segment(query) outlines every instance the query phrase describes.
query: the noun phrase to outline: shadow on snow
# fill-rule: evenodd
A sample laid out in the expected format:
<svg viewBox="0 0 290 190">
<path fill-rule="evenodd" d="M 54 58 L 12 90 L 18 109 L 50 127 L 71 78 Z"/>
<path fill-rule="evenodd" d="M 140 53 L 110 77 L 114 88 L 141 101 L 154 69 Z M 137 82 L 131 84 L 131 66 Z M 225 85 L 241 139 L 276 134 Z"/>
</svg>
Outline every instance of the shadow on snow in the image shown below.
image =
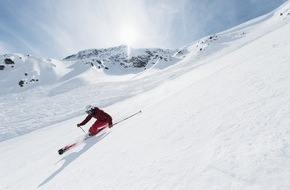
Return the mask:
<svg viewBox="0 0 290 190">
<path fill-rule="evenodd" d="M 93 138 L 89 140 L 93 140 L 91 142 L 89 141 L 84 141 L 85 146 L 78 152 L 74 152 L 64 157 L 60 160 L 58 161 L 59 163 L 62 159 L 63 160 L 65 161 L 61 167 L 44 180 L 38 187 L 40 187 L 44 185 L 50 181 L 55 177 L 71 163 L 77 159 L 77 158 L 88 150 L 93 146 L 100 141 L 110 133 L 111 132 L 105 132 L 107 133 L 102 133 L 94 138 Z"/>
</svg>

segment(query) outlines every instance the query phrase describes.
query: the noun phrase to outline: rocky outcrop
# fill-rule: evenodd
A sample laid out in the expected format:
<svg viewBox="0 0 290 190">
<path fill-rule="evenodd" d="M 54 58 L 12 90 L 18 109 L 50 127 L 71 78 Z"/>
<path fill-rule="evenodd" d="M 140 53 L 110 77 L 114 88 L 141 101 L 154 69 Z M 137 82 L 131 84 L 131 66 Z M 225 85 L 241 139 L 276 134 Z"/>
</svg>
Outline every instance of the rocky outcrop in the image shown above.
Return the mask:
<svg viewBox="0 0 290 190">
<path fill-rule="evenodd" d="M 174 50 L 170 50 L 166 49 L 166 50 L 158 48 L 137 49 L 131 48 L 127 46 L 122 45 L 122 46 L 104 49 L 94 49 L 81 51 L 76 54 L 67 57 L 62 60 L 67 61 L 78 61 L 83 64 L 88 65 L 94 66 L 100 69 L 108 69 L 114 65 L 118 65 L 124 68 L 145 68 L 149 65 L 155 64 L 159 60 L 166 61 L 170 62 L 173 58 L 173 55 L 178 51 Z"/>
</svg>

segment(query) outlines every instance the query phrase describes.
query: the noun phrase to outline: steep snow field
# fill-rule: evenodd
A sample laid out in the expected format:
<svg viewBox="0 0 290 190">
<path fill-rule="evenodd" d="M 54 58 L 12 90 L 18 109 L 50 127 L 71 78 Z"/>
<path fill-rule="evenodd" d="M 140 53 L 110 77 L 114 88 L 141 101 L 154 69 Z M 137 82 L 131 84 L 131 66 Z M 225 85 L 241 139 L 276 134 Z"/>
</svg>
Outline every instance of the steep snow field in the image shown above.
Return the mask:
<svg viewBox="0 0 290 190">
<path fill-rule="evenodd" d="M 91 69 L 78 73 L 74 77 L 64 81 L 65 85 L 60 82 L 49 85 L 42 85 L 27 91 L 15 93 L 8 93 L 1 95 L 1 120 L 6 124 L 6 128 L 0 128 L 3 140 L 0 144 L 0 189 L 155 189 L 213 189 L 286 190 L 290 189 L 290 79 L 290 3 L 288 2 L 273 12 L 219 34 L 216 40 L 208 37 L 181 49 L 177 57 L 183 57 L 177 64 L 161 69 L 154 66 L 140 73 L 120 76 L 109 76 L 99 71 L 97 78 Z M 97 105 L 112 115 L 115 122 L 142 109 L 142 113 L 102 132 L 61 156 L 56 153 L 59 148 L 81 137 L 84 133 L 75 126 L 85 118 L 81 108 L 90 103 Z M 11 134 L 18 132 L 23 135 L 14 138 Z M 89 129 L 91 122 L 83 128 Z M 21 129 L 21 124 L 27 126 Z"/>
</svg>

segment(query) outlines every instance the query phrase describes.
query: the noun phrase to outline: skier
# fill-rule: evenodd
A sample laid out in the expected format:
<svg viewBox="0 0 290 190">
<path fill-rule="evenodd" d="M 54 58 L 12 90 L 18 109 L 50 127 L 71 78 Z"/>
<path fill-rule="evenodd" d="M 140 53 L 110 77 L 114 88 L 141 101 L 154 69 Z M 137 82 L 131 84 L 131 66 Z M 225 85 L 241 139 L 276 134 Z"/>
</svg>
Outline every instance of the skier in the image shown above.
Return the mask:
<svg viewBox="0 0 290 190">
<path fill-rule="evenodd" d="M 86 106 L 86 112 L 88 115 L 81 123 L 77 124 L 77 127 L 80 127 L 84 125 L 88 122 L 89 122 L 92 117 L 96 118 L 98 120 L 90 127 L 89 131 L 89 135 L 92 136 L 96 135 L 98 132 L 106 127 L 107 127 L 111 128 L 113 125 L 112 121 L 112 117 L 108 114 L 102 110 L 97 107 L 90 105 Z"/>
</svg>

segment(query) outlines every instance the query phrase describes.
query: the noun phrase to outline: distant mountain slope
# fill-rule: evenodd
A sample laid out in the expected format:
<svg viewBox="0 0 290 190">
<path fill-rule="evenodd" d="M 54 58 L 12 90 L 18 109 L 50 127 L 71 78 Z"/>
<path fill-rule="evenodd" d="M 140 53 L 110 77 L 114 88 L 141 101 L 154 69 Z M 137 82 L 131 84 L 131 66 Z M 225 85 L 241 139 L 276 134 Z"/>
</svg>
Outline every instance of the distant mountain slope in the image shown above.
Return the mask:
<svg viewBox="0 0 290 190">
<path fill-rule="evenodd" d="M 162 69 L 177 63 L 182 59 L 173 57 L 177 50 L 149 49 L 137 49 L 129 48 L 125 46 L 112 47 L 114 48 L 100 49 L 84 50 L 65 58 L 61 61 L 28 55 L 16 54 L 10 54 L 0 55 L 0 77 L 1 75 L 0 85 L 1 93 L 14 92 L 22 91 L 37 86 L 47 84 L 51 84 L 51 85 L 64 80 L 70 80 L 80 74 L 88 70 L 93 69 L 96 76 L 100 74 L 98 70 L 104 71 L 104 73 L 111 75 L 122 75 L 141 72 L 159 63 L 156 68 Z M 20 89 L 17 87 L 24 87 L 24 89 Z"/>
<path fill-rule="evenodd" d="M 15 92 L 30 89 L 31 87 L 35 87 L 41 85 L 51 84 L 59 79 L 63 75 L 67 72 L 67 70 L 61 61 L 53 60 L 51 59 L 41 58 L 29 55 L 15 54 L 6 54 L 4 55 L 0 55 L 0 94 L 4 94 L 10 92 Z"/>
<path fill-rule="evenodd" d="M 163 62 L 165 67 L 177 63 L 180 59 L 175 58 L 174 55 L 177 50 L 166 50 L 158 48 L 136 49 L 126 46 L 122 45 L 122 46 L 104 49 L 95 49 L 85 50 L 81 51 L 76 54 L 68 56 L 69 57 L 64 58 L 64 61 L 75 61 L 81 64 L 87 64 L 95 67 L 99 69 L 104 69 L 108 70 L 106 72 L 111 74 L 130 73 L 136 73 L 148 68 L 149 68 L 158 62 Z"/>
</svg>

